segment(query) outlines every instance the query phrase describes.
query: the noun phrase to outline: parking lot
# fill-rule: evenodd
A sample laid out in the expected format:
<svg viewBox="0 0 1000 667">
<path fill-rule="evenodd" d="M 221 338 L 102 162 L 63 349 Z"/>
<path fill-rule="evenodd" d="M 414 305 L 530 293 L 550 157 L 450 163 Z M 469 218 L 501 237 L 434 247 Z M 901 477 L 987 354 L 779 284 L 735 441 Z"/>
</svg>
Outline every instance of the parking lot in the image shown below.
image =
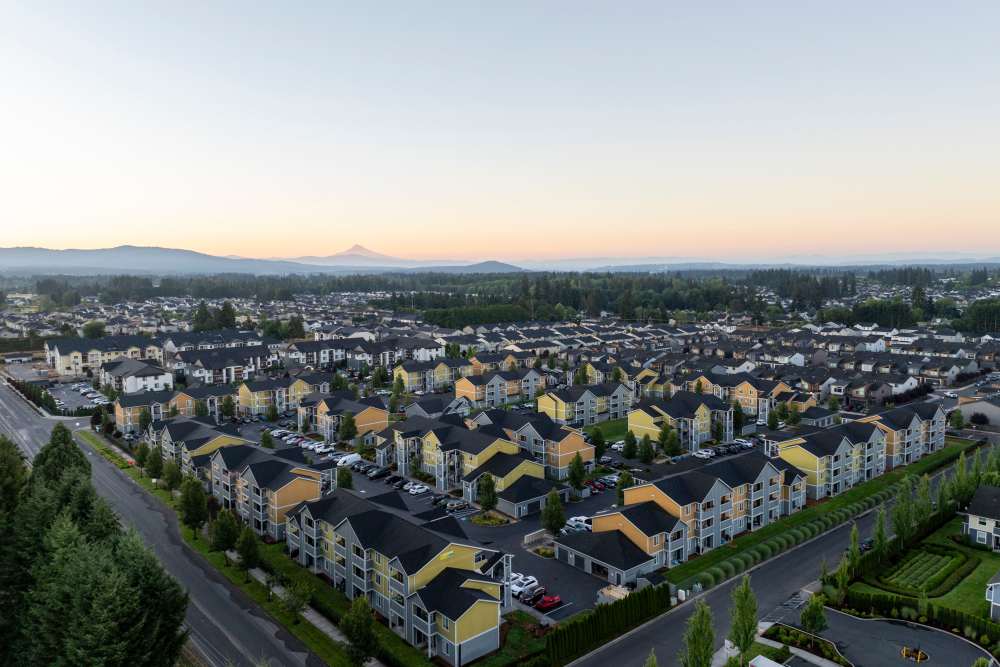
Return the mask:
<svg viewBox="0 0 1000 667">
<path fill-rule="evenodd" d="M 95 406 L 93 402 L 73 388 L 73 384 L 57 384 L 50 387 L 48 391 L 52 395 L 54 399 L 61 400 L 64 404 L 64 410 L 71 412 L 82 407 L 87 408 L 91 408 Z"/>
</svg>

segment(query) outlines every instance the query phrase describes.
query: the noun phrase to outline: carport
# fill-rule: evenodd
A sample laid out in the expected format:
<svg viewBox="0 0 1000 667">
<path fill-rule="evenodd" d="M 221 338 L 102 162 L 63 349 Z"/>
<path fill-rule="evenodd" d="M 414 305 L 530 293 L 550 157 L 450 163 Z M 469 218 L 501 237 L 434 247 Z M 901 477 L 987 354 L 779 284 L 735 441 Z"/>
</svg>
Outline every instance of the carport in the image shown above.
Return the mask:
<svg viewBox="0 0 1000 667">
<path fill-rule="evenodd" d="M 556 557 L 559 561 L 582 570 L 600 579 L 619 585 L 636 582 L 639 576 L 656 569 L 656 558 L 645 553 L 619 531 L 605 531 L 596 533 L 583 532 L 567 535 L 556 540 Z"/>
</svg>

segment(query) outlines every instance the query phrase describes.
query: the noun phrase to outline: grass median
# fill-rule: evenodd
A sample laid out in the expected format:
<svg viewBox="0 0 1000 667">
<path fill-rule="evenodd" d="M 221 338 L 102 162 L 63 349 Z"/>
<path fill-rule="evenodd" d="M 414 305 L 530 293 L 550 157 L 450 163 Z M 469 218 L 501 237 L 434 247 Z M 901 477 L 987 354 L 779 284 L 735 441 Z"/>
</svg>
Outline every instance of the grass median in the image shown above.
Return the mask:
<svg viewBox="0 0 1000 667">
<path fill-rule="evenodd" d="M 889 490 L 907 474 L 919 476 L 936 471 L 957 459 L 960 453 L 975 447 L 977 443 L 971 440 L 948 437 L 945 448 L 907 466 L 895 469 L 879 477 L 859 485 L 837 496 L 820 502 L 758 530 L 741 536 L 726 544 L 670 569 L 666 573 L 667 581 L 683 586 L 699 575 L 729 559 L 765 543 L 794 529 L 843 511 L 854 505 L 867 501 L 878 493 Z M 848 521 L 852 516 L 825 528 L 829 530 Z"/>
</svg>

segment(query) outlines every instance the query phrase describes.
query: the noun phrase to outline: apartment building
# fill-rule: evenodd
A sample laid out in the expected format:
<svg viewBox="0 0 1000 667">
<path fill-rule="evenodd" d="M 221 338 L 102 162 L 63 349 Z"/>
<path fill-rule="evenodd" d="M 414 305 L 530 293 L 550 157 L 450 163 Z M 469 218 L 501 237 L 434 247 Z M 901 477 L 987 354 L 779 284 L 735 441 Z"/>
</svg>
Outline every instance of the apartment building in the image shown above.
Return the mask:
<svg viewBox="0 0 1000 667">
<path fill-rule="evenodd" d="M 859 421 L 876 425 L 885 434 L 886 470 L 913 462 L 932 452 L 940 450 L 945 444 L 946 416 L 939 403 L 932 402 L 921 402 L 908 404 L 859 419 Z"/>
<path fill-rule="evenodd" d="M 634 402 L 634 395 L 630 388 L 621 382 L 595 385 L 574 385 L 560 390 L 548 391 L 537 398 L 537 411 L 546 415 L 557 424 L 569 426 L 583 426 L 596 424 L 608 420 L 626 418 Z"/>
<path fill-rule="evenodd" d="M 290 550 L 303 564 L 328 576 L 349 598 L 364 597 L 391 629 L 412 645 L 426 651 L 426 656 L 459 667 L 499 649 L 501 614 L 511 603 L 507 582 L 513 556 L 499 551 L 474 545 L 454 535 L 461 532 L 452 518 L 419 525 L 339 491 L 322 499 L 302 504 L 288 516 L 287 542 Z M 442 521 L 441 531 L 435 530 Z"/>
<path fill-rule="evenodd" d="M 541 413 L 519 413 L 503 410 L 489 410 L 476 415 L 473 421 L 478 427 L 493 425 L 503 430 L 509 440 L 513 441 L 536 461 L 544 466 L 545 476 L 557 480 L 565 480 L 568 476 L 570 463 L 578 453 L 585 466 L 593 465 L 595 453 L 594 446 L 586 442 L 581 431 L 557 424 L 548 415 Z"/>
<path fill-rule="evenodd" d="M 251 462 L 242 466 L 235 481 L 235 506 L 237 514 L 256 534 L 266 539 L 281 540 L 285 537 L 287 513 L 306 501 L 319 500 L 323 488 L 320 471 L 302 464 L 293 463 L 274 457 L 270 459 Z"/>
<path fill-rule="evenodd" d="M 99 376 L 102 364 L 122 359 L 147 360 L 157 363 L 163 358 L 160 346 L 153 340 L 143 336 L 121 335 L 119 336 L 107 336 L 95 339 L 79 338 L 59 338 L 46 341 L 44 347 L 47 364 L 61 377 Z"/>
<path fill-rule="evenodd" d="M 667 400 L 644 400 L 628 412 L 628 428 L 641 440 L 646 434 L 655 441 L 664 425 L 675 431 L 678 435 L 682 447 L 685 451 L 694 452 L 718 433 L 723 441 L 733 440 L 733 408 L 731 404 L 711 394 L 677 391 Z"/>
<path fill-rule="evenodd" d="M 121 358 L 117 360 L 101 363 L 99 376 L 102 387 L 112 387 L 117 393 L 130 394 L 145 391 L 159 391 L 173 389 L 173 375 L 156 365 L 135 359 Z"/>
<path fill-rule="evenodd" d="M 817 500 L 838 495 L 858 484 L 883 474 L 886 470 L 886 437 L 881 429 L 870 423 L 848 422 L 838 426 L 805 434 L 773 445 L 777 456 L 806 474 L 808 497 Z"/>
</svg>

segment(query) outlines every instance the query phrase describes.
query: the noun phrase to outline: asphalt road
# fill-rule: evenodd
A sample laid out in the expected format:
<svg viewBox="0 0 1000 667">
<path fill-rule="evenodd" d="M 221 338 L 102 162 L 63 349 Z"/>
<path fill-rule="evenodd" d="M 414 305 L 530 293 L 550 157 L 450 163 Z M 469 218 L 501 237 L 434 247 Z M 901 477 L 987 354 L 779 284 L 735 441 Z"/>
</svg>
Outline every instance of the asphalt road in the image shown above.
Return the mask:
<svg viewBox="0 0 1000 667">
<path fill-rule="evenodd" d="M 835 568 L 848 544 L 852 522 L 849 522 L 797 548 L 771 559 L 750 574 L 751 584 L 757 597 L 760 618 L 775 621 L 785 617 L 787 621 L 798 621 L 799 610 L 790 611 L 780 606 L 788 599 L 816 580 L 824 559 L 831 570 Z M 683 647 L 683 635 L 687 621 L 694 609 L 694 604 L 686 604 L 589 654 L 572 663 L 574 667 L 603 667 L 610 662 L 623 667 L 640 667 L 649 655 L 650 649 L 654 649 L 661 664 L 675 664 L 676 657 Z M 710 606 L 713 612 L 717 646 L 721 646 L 730 629 L 730 598 L 732 589 L 739 579 L 711 590 L 701 598 Z M 857 520 L 861 539 L 872 535 L 876 512 L 871 512 Z"/>
<path fill-rule="evenodd" d="M 124 523 L 134 528 L 168 571 L 190 595 L 186 619 L 192 643 L 208 664 L 220 667 L 230 662 L 237 665 L 253 665 L 266 658 L 272 667 L 301 665 L 320 666 L 324 664 L 297 639 L 278 625 L 250 599 L 183 543 L 174 515 L 102 457 L 83 447 L 88 454 L 92 467 L 92 480 L 99 494 L 109 501 Z M 4 384 L 0 389 L 0 431 L 13 439 L 32 458 L 47 440 L 55 421 L 42 418 Z M 67 426 L 75 426 L 77 421 L 67 419 Z M 81 426 L 86 426 L 85 420 L 78 420 Z"/>
</svg>

